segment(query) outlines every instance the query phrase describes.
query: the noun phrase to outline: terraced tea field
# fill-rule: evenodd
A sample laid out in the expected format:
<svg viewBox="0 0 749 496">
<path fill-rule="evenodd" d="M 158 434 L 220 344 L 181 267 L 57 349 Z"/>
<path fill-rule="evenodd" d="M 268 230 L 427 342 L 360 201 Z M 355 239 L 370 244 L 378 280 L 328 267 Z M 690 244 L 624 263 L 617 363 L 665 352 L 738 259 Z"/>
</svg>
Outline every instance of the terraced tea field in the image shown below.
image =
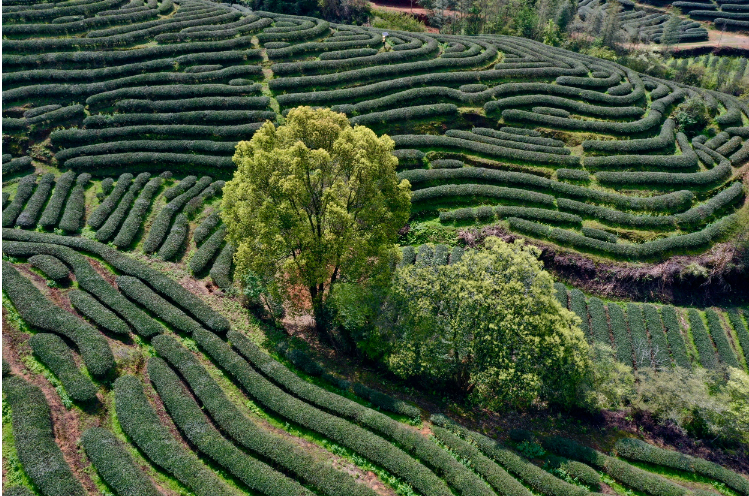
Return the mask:
<svg viewBox="0 0 749 496">
<path fill-rule="evenodd" d="M 518 38 L 495 36 L 466 37 L 379 30 L 264 12 L 201 0 L 72 0 L 56 3 L 3 1 L 3 481 L 6 495 L 330 495 L 578 495 L 595 494 L 700 495 L 749 495 L 749 478 L 715 464 L 629 438 L 579 442 L 550 435 L 534 441 L 543 454 L 521 451 L 524 440 L 468 429 L 435 410 L 400 399 L 323 368 L 298 349 L 271 347 L 240 305 L 232 280 L 234 247 L 227 243 L 218 210 L 224 181 L 232 175 L 234 148 L 267 121 L 282 123 L 287 110 L 300 105 L 331 107 L 395 140 L 400 176 L 413 184 L 413 221 L 453 227 L 505 222 L 515 232 L 604 257 L 632 260 L 660 259 L 674 253 L 700 253 L 740 228 L 749 146 L 749 108 L 735 97 L 650 78 L 618 65 Z M 559 301 L 581 316 L 588 340 L 608 342 L 621 360 L 634 368 L 748 366 L 747 312 L 741 309 L 693 309 L 607 302 L 558 285 Z M 672 110 L 688 98 L 701 98 L 714 111 L 719 132 L 713 137 L 678 133 Z M 403 248 L 403 264 L 440 265 L 459 259 L 462 248 L 426 244 Z"/>
</svg>

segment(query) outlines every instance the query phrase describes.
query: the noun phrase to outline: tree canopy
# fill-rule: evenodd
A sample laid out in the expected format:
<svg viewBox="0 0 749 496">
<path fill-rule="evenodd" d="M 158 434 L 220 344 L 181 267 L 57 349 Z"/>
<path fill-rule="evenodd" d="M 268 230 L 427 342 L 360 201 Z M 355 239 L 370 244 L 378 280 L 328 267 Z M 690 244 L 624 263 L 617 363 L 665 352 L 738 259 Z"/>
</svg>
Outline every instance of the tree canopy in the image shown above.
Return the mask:
<svg viewBox="0 0 749 496">
<path fill-rule="evenodd" d="M 271 290 L 301 308 L 311 302 L 318 329 L 324 325 L 325 303 L 331 286 L 340 281 L 362 281 L 388 266 L 392 258 L 397 232 L 407 221 L 410 211 L 410 183 L 398 180 L 395 171 L 398 161 L 392 154 L 394 143 L 386 134 L 380 137 L 364 126 L 351 127 L 345 115 L 326 109 L 314 110 L 309 107 L 300 107 L 290 111 L 284 125 L 278 127 L 267 121 L 250 140 L 238 143 L 234 157 L 237 170 L 224 189 L 222 218 L 226 225 L 228 239 L 236 248 L 235 260 L 240 278 L 251 272 Z M 310 298 L 306 301 L 298 296 L 300 287 L 306 289 Z"/>
<path fill-rule="evenodd" d="M 496 238 L 488 238 L 484 248 L 468 250 L 458 263 L 433 267 L 413 265 L 397 270 L 394 278 L 390 306 L 390 324 L 378 326 L 376 339 L 388 343 L 389 349 L 383 354 L 392 371 L 403 377 L 420 376 L 457 385 L 481 404 L 493 408 L 527 405 L 539 398 L 570 404 L 574 403 L 577 389 L 588 373 L 588 346 L 579 328 L 580 320 L 573 313 L 562 307 L 554 296 L 553 280 L 537 258 L 537 249 L 520 243 L 508 244 Z"/>
</svg>

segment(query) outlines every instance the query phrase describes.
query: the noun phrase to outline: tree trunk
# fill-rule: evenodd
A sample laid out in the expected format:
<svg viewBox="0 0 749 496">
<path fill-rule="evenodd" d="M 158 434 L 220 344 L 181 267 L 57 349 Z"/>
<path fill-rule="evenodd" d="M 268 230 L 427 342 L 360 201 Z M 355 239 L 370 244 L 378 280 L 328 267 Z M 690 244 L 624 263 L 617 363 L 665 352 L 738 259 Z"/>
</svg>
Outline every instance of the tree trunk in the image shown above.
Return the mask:
<svg viewBox="0 0 749 496">
<path fill-rule="evenodd" d="M 315 330 L 319 337 L 329 344 L 330 344 L 330 336 L 328 330 L 329 322 L 328 313 L 323 300 L 323 292 L 324 290 L 315 286 L 311 286 L 309 289 L 312 302 L 312 310 L 315 327 Z"/>
</svg>

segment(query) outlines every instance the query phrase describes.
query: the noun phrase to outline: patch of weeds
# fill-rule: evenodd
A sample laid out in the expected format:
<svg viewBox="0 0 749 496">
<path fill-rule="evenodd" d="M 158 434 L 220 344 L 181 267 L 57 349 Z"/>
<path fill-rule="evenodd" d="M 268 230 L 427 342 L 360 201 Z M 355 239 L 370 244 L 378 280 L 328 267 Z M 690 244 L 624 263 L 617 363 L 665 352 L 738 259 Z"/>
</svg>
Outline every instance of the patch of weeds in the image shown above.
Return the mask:
<svg viewBox="0 0 749 496">
<path fill-rule="evenodd" d="M 534 442 L 524 441 L 516 445 L 516 449 L 526 458 L 531 459 L 541 458 L 546 455 L 546 451 L 542 448 L 540 444 Z"/>
</svg>

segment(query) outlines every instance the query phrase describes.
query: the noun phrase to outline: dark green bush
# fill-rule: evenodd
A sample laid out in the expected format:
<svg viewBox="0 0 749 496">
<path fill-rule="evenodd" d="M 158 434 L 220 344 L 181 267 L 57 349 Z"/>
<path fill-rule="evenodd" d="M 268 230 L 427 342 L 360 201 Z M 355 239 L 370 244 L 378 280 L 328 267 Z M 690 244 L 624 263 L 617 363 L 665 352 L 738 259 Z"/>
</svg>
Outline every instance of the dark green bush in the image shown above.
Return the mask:
<svg viewBox="0 0 749 496">
<path fill-rule="evenodd" d="M 660 367 L 668 367 L 672 363 L 669 351 L 667 338 L 661 318 L 656 307 L 652 305 L 646 304 L 642 306 L 644 318 L 651 341 L 654 363 Z"/>
<path fill-rule="evenodd" d="M 736 308 L 731 308 L 726 311 L 730 322 L 734 329 L 738 338 L 739 344 L 742 349 L 747 362 L 749 363 L 749 331 L 741 316 Z"/>
<path fill-rule="evenodd" d="M 591 333 L 586 298 L 583 292 L 576 288 L 573 288 L 570 292 L 570 310 L 574 312 L 581 320 L 581 329 L 584 335 L 590 340 Z"/>
<path fill-rule="evenodd" d="M 71 304 L 78 312 L 91 320 L 97 325 L 114 334 L 128 335 L 130 330 L 126 323 L 115 314 L 86 292 L 79 290 L 71 290 L 68 294 Z"/>
<path fill-rule="evenodd" d="M 227 289 L 231 287 L 232 283 L 233 257 L 236 249 L 228 243 L 226 243 L 217 257 L 211 268 L 209 273 L 214 283 L 221 289 Z"/>
<path fill-rule="evenodd" d="M 192 335 L 196 330 L 201 328 L 200 324 L 191 318 L 185 313 L 160 296 L 137 278 L 129 276 L 119 276 L 116 280 L 118 287 L 124 294 L 137 303 L 139 307 L 144 308 L 154 313 L 158 319 L 174 327 L 178 330 Z"/>
<path fill-rule="evenodd" d="M 109 373 L 115 365 L 113 355 L 105 338 L 94 328 L 55 305 L 50 301 L 26 278 L 17 271 L 10 262 L 3 261 L 2 277 L 3 281 L 3 289 L 21 316 L 30 326 L 67 337 L 76 345 L 90 373 L 95 376 L 103 376 Z M 7 241 L 3 247 L 5 251 Z"/>
<path fill-rule="evenodd" d="M 676 188 L 690 186 L 699 186 L 708 185 L 727 178 L 731 173 L 731 163 L 726 160 L 722 160 L 718 166 L 710 170 L 692 173 L 650 172 L 598 172 L 594 175 L 598 181 L 603 184 L 618 185 L 646 185 L 650 184 L 665 187 L 672 187 Z"/>
<path fill-rule="evenodd" d="M 601 477 L 599 473 L 589 466 L 579 462 L 561 457 L 554 456 L 550 456 L 547 461 L 549 466 L 555 469 L 561 470 L 568 475 L 576 479 L 580 483 L 584 484 L 598 491 L 601 491 Z"/>
<path fill-rule="evenodd" d="M 198 225 L 193 234 L 193 239 L 196 245 L 199 246 L 209 237 L 214 230 L 221 222 L 220 212 L 216 211 L 209 215 Z"/>
<path fill-rule="evenodd" d="M 151 173 L 143 172 L 137 176 L 130 186 L 128 190 L 112 213 L 107 218 L 103 225 L 97 231 L 95 236 L 98 241 L 105 243 L 113 239 L 119 232 L 122 223 L 126 217 L 138 194 L 150 178 Z"/>
<path fill-rule="evenodd" d="M 26 229 L 36 227 L 37 220 L 51 192 L 54 181 L 54 174 L 48 173 L 41 177 L 34 192 L 29 199 L 21 213 L 16 220 L 16 225 Z"/>
<path fill-rule="evenodd" d="M 36 487 L 46 496 L 84 496 L 86 492 L 73 474 L 55 440 L 50 409 L 42 390 L 18 377 L 3 378 L 3 390 L 7 403 L 11 410 L 12 431 L 18 456 L 25 472 Z M 4 266 L 3 275 L 7 272 Z"/>
<path fill-rule="evenodd" d="M 607 345 L 611 344 L 609 332 L 609 326 L 605 307 L 602 301 L 595 297 L 590 297 L 587 302 L 588 310 L 590 317 L 591 332 L 594 339 Z"/>
<path fill-rule="evenodd" d="M 693 341 L 698 353 L 700 364 L 707 369 L 715 369 L 719 366 L 713 343 L 704 325 L 701 315 L 696 309 L 690 308 L 688 311 L 688 317 Z"/>
<path fill-rule="evenodd" d="M 220 387 L 195 357 L 172 337 L 164 335 L 153 340 L 153 344 L 158 354 L 164 358 L 179 372 L 215 423 L 241 446 L 269 460 L 330 496 L 369 496 L 373 493 L 366 486 L 357 483 L 350 476 L 315 458 L 293 442 L 259 427 L 251 420 L 241 413 Z M 239 370 L 251 370 L 248 365 L 225 344 L 219 340 L 213 350 L 217 354 L 214 359 L 234 374 Z M 224 356 L 230 360 L 232 355 L 237 358 L 229 365 L 223 361 Z M 207 335 L 199 335 L 207 340 Z"/>
<path fill-rule="evenodd" d="M 221 249 L 226 232 L 226 227 L 222 224 L 198 249 L 196 253 L 191 257 L 189 264 L 190 271 L 195 275 L 200 275 L 205 272 L 216 257 Z"/>
<path fill-rule="evenodd" d="M 554 197 L 550 195 L 528 191 L 523 189 L 502 187 L 489 185 L 471 184 L 448 184 L 446 185 L 425 188 L 417 190 L 412 193 L 412 202 L 416 204 L 422 202 L 438 200 L 448 200 L 451 198 L 486 198 L 508 200 L 518 202 L 524 205 L 535 204 L 554 206 Z"/>
<path fill-rule="evenodd" d="M 605 241 L 612 243 L 616 243 L 618 238 L 616 235 L 603 230 L 587 227 L 583 227 L 582 231 L 585 236 Z"/>
<path fill-rule="evenodd" d="M 633 362 L 632 355 L 632 339 L 627 328 L 624 312 L 620 306 L 614 303 L 609 303 L 607 306 L 615 347 L 617 360 L 627 365 L 631 366 Z"/>
<path fill-rule="evenodd" d="M 407 107 L 396 109 L 369 113 L 350 118 L 351 125 L 359 125 L 370 126 L 379 124 L 383 125 L 398 121 L 423 119 L 440 116 L 450 116 L 458 113 L 457 105 L 449 104 L 435 104 L 431 105 L 426 105 Z"/>
<path fill-rule="evenodd" d="M 120 496 L 158 496 L 159 493 L 146 475 L 136 464 L 133 458 L 122 443 L 109 430 L 98 427 L 93 427 L 84 432 L 81 439 L 81 443 L 86 454 L 102 480 Z"/>
<path fill-rule="evenodd" d="M 68 171 L 60 176 L 57 180 L 51 197 L 42 214 L 38 224 L 43 228 L 50 229 L 55 227 L 61 215 L 67 198 L 73 184 L 76 176 L 73 171 Z"/>
<path fill-rule="evenodd" d="M 70 233 L 78 231 L 83 227 L 85 212 L 85 190 L 83 185 L 77 183 L 73 188 L 67 201 L 61 218 L 58 227 L 64 231 Z"/>
<path fill-rule="evenodd" d="M 587 140 L 583 142 L 583 149 L 587 152 L 621 153 L 650 152 L 673 146 L 675 133 L 675 122 L 671 119 L 666 119 L 661 128 L 659 135 L 653 138 L 622 140 L 611 141 L 595 140 Z"/>
<path fill-rule="evenodd" d="M 499 139 L 493 136 L 489 136 L 485 134 L 481 134 L 454 129 L 450 129 L 445 132 L 445 136 L 479 142 L 501 147 L 514 148 L 522 150 L 560 155 L 571 155 L 570 149 L 564 147 L 540 145 L 520 142 L 513 140 L 509 140 Z"/>
<path fill-rule="evenodd" d="M 17 218 L 20 214 L 24 206 L 33 193 L 36 186 L 36 175 L 31 174 L 24 177 L 19 181 L 16 192 L 10 204 L 2 211 L 3 218 L 2 227 L 10 227 L 14 226 Z"/>
<path fill-rule="evenodd" d="M 178 214 L 172 226 L 170 231 L 158 252 L 159 257 L 165 260 L 173 260 L 179 252 L 184 246 L 188 234 L 189 226 L 187 217 L 183 214 Z"/>
<path fill-rule="evenodd" d="M 86 402 L 95 398 L 97 393 L 97 386 L 78 369 L 72 352 L 61 338 L 53 334 L 40 333 L 31 337 L 28 342 L 33 352 L 42 363 L 51 370 L 58 379 L 69 396 L 75 401 Z"/>
<path fill-rule="evenodd" d="M 35 496 L 29 489 L 24 486 L 13 486 L 6 488 L 3 492 L 3 496 Z"/>
<path fill-rule="evenodd" d="M 162 423 L 148 401 L 140 381 L 135 376 L 125 375 L 118 378 L 114 384 L 115 408 L 119 424 L 127 435 L 153 463 L 159 466 L 186 486 L 198 496 L 229 496 L 234 493 L 208 468 L 190 451 L 186 450 Z"/>
<path fill-rule="evenodd" d="M 52 256 L 46 255 L 36 255 L 29 258 L 29 264 L 43 272 L 46 277 L 55 281 L 61 281 L 68 278 L 69 270 L 60 260 Z"/>
<path fill-rule="evenodd" d="M 642 308 L 640 305 L 629 302 L 627 304 L 627 321 L 632 342 L 636 368 L 650 367 L 652 364 L 652 352 L 645 325 Z"/>
<path fill-rule="evenodd" d="M 89 217 L 88 222 L 89 226 L 96 230 L 102 227 L 111 213 L 117 206 L 130 187 L 133 175 L 129 173 L 123 173 L 119 177 L 113 190 L 107 197 L 96 209 Z"/>
<path fill-rule="evenodd" d="M 691 369 L 691 363 L 687 354 L 686 345 L 680 330 L 680 325 L 676 313 L 676 309 L 671 306 L 661 307 L 661 314 L 672 356 L 676 365 L 687 369 Z"/>
<path fill-rule="evenodd" d="M 151 205 L 153 199 L 163 182 L 163 177 L 154 177 L 143 188 L 138 197 L 133 204 L 119 231 L 113 240 L 113 244 L 120 249 L 126 249 L 132 244 L 142 224 Z"/>
<path fill-rule="evenodd" d="M 20 157 L 12 158 L 7 161 L 4 161 L 2 165 L 2 175 L 8 175 L 18 173 L 23 171 L 29 169 L 33 170 L 32 164 L 31 157 L 26 156 L 24 157 Z"/>
<path fill-rule="evenodd" d="M 729 342 L 719 316 L 715 310 L 711 309 L 706 309 L 705 314 L 707 320 L 709 333 L 717 349 L 721 362 L 728 366 L 740 368 L 739 362 Z"/>
<path fill-rule="evenodd" d="M 557 282 L 554 283 L 555 291 L 555 295 L 560 304 L 563 308 L 568 309 L 568 293 L 566 287 L 563 283 Z"/>
</svg>

